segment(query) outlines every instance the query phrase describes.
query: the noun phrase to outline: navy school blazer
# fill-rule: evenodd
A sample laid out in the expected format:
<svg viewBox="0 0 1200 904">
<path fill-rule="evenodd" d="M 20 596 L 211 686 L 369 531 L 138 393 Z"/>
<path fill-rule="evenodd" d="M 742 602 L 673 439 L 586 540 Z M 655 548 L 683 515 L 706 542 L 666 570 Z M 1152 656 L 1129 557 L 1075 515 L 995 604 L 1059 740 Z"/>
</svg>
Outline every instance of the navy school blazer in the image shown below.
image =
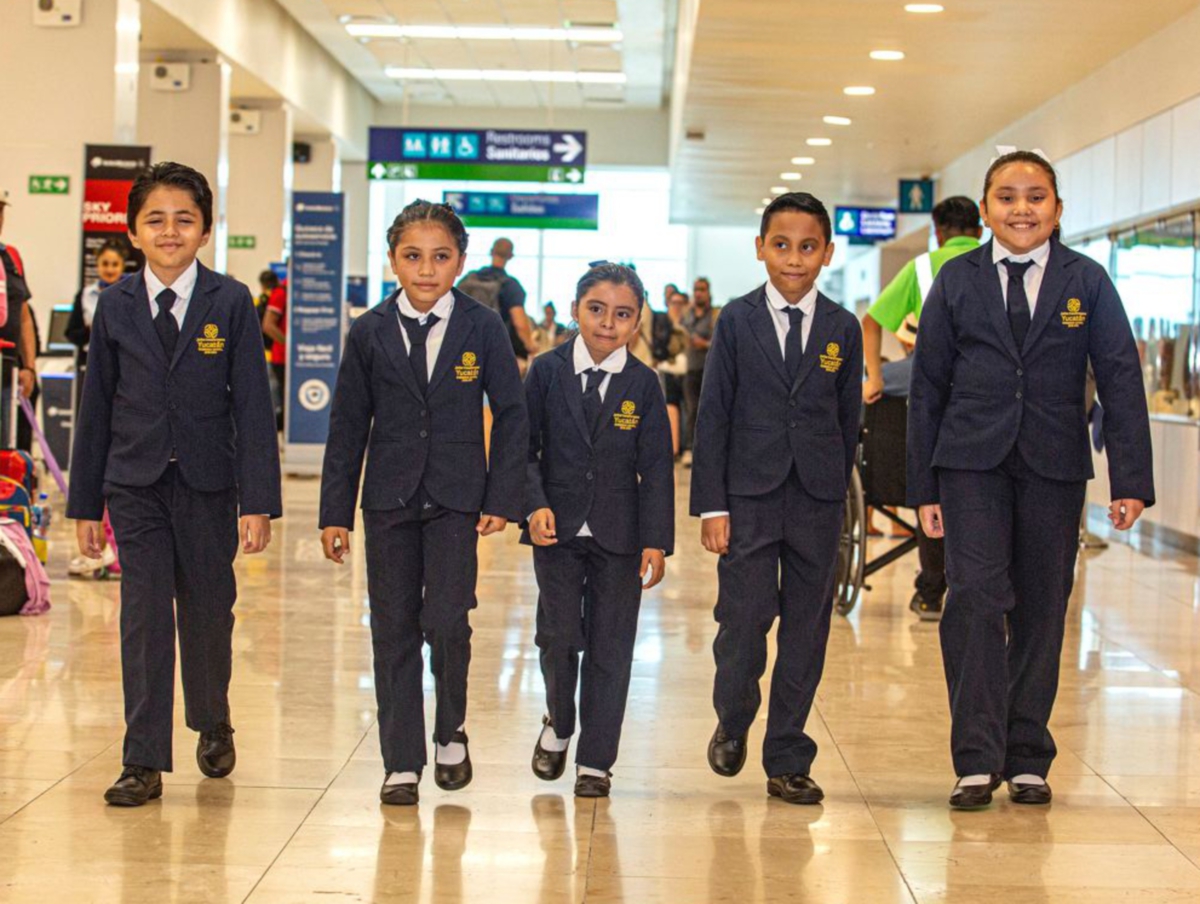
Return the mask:
<svg viewBox="0 0 1200 904">
<path fill-rule="evenodd" d="M 592 430 L 584 419 L 581 379 L 574 371 L 573 350 L 579 336 L 534 359 L 526 381 L 526 398 L 531 422 L 524 511 L 526 517 L 542 507 L 553 510 L 560 542 L 574 537 L 586 521 L 595 541 L 609 553 L 630 554 L 649 548 L 672 554 L 674 541 L 674 468 L 672 442 L 663 393 L 655 372 L 630 354 L 622 371 L 610 375 L 599 420 Z M 526 525 L 521 542 L 532 544 Z"/>
<path fill-rule="evenodd" d="M 455 288 L 455 302 L 425 395 L 419 390 L 398 320 L 398 291 L 381 304 L 358 317 L 350 329 L 335 390 L 322 473 L 319 526 L 354 527 L 355 507 L 365 454 L 367 464 L 361 504 L 364 510 L 391 510 L 407 505 L 421 486 L 437 504 L 454 511 L 501 516 L 513 521 L 520 521 L 528 424 L 521 381 L 509 336 L 499 316 Z M 483 405 L 485 392 L 493 414 L 489 459 L 484 446 Z"/>
<path fill-rule="evenodd" d="M 1092 361 L 1099 399 L 1104 409 L 1104 428 L 1113 498 L 1136 498 L 1153 505 L 1154 493 L 1149 423 L 1138 352 L 1121 299 L 1101 265 L 1053 240 L 1030 328 L 1022 349 L 1016 347 L 990 242 L 943 265 L 921 313 L 910 395 L 907 446 L 908 502 L 913 506 L 939 502 L 937 468 L 984 471 L 999 466 L 1015 445 L 1028 465 L 1043 478 L 1082 482 L 1094 476 L 1085 411 L 1088 360 Z"/>
<path fill-rule="evenodd" d="M 811 330 L 795 383 L 789 383 L 764 285 L 726 305 L 721 312 L 706 364 L 696 425 L 690 507 L 691 515 L 729 510 L 728 496 L 762 496 L 781 486 L 794 466 L 807 494 L 824 501 L 844 500 L 855 461 L 861 419 L 862 331 L 855 316 L 822 294 L 818 294 Z"/>
<path fill-rule="evenodd" d="M 92 327 L 87 366 L 72 453 L 68 517 L 99 521 L 105 508 L 104 483 L 141 487 L 150 486 L 162 476 L 174 451 L 181 477 L 191 488 L 205 492 L 237 487 L 241 514 L 282 515 L 278 443 L 273 405 L 262 348 L 260 323 L 247 287 L 201 265 L 172 359 L 168 360 L 153 322 L 143 270 L 102 291 Z"/>
</svg>

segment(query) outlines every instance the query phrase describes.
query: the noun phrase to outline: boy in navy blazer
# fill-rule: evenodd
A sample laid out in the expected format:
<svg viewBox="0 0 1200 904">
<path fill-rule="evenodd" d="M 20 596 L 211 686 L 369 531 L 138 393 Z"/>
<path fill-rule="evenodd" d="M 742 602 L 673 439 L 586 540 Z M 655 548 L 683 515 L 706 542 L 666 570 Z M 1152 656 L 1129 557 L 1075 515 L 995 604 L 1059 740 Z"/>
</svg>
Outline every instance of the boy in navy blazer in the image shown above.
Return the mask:
<svg viewBox="0 0 1200 904">
<path fill-rule="evenodd" d="M 1054 168 L 1036 152 L 1017 152 L 999 157 L 987 171 L 982 210 L 994 240 L 944 265 L 923 308 L 912 378 L 908 430 L 908 495 L 929 537 L 945 536 L 949 596 L 939 631 L 952 712 L 951 747 L 958 780 L 948 801 L 953 809 L 983 809 L 1004 779 L 1015 804 L 1049 804 L 1052 795 L 1046 777 L 1057 751 L 1048 724 L 1056 694 L 1067 606 L 1073 584 L 1080 514 L 1093 470 L 1085 413 L 1088 362 L 1092 364 L 1103 409 L 1113 499 L 1109 516 L 1117 530 L 1128 530 L 1154 498 L 1149 424 L 1138 352 L 1120 299 L 1102 266 L 1060 244 L 1055 234 L 1062 211 Z"/>
<path fill-rule="evenodd" d="M 778 616 L 779 626 L 763 759 L 770 795 L 795 804 L 819 804 L 824 793 L 809 774 L 817 746 L 804 730 L 823 667 L 831 616 L 833 582 L 848 484 L 855 460 L 861 409 L 862 341 L 857 318 L 816 290 L 816 279 L 833 254 L 830 218 L 823 204 L 809 193 L 788 193 L 775 198 L 763 214 L 757 249 L 770 277 L 766 285 L 724 306 L 709 355 L 698 413 L 690 505 L 691 515 L 701 516 L 704 548 L 720 555 L 714 693 L 718 724 L 709 746 L 709 764 L 719 775 L 735 776 L 745 763 L 747 734 L 761 703 L 759 683 L 767 662 L 767 635 Z"/>
<path fill-rule="evenodd" d="M 110 805 L 137 806 L 162 795 L 161 772 L 171 771 L 176 620 L 188 727 L 200 733 L 196 761 L 206 777 L 224 777 L 236 762 L 228 702 L 236 589 L 233 566 L 240 539 L 245 553 L 259 553 L 270 540 L 270 519 L 282 515 L 278 447 L 258 320 L 248 288 L 197 263 L 196 254 L 212 233 L 212 193 L 203 175 L 178 163 L 159 163 L 138 176 L 129 195 L 128 217 L 131 239 L 146 255 L 147 267 L 102 292 L 93 321 L 87 368 L 73 446 L 68 516 L 76 520 L 80 551 L 97 558 L 104 545 L 102 518 L 106 503 L 122 557 L 121 636 L 126 725 L 122 776 L 105 794 Z"/>
<path fill-rule="evenodd" d="M 536 636 L 549 706 L 533 754 L 532 769 L 540 779 L 560 778 L 576 723 L 575 693 L 579 686 L 581 735 L 576 754 L 576 797 L 607 797 L 611 789 L 610 771 L 617 755 L 632 666 L 643 579 L 650 572 L 646 589 L 659 583 L 674 540 L 674 468 L 669 422 L 657 374 L 630 354 L 626 347 L 638 334 L 639 316 L 646 316 L 644 287 L 634 270 L 605 262 L 593 265 L 578 284 L 572 313 L 581 330 L 574 339 L 535 359 L 525 384 L 531 423 L 525 510 L 531 514 L 521 542 L 531 544 L 539 589 Z"/>
</svg>

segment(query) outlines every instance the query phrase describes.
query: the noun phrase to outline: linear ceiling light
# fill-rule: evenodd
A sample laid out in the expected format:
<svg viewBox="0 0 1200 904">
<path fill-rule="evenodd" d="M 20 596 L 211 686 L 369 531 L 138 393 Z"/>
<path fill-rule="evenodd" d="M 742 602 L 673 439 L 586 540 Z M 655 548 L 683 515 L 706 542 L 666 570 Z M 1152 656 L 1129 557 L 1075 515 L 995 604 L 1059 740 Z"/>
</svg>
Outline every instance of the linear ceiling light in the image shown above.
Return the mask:
<svg viewBox="0 0 1200 904">
<path fill-rule="evenodd" d="M 788 192 L 788 188 L 784 186 L 773 186 L 770 190 L 773 195 L 780 195 L 784 194 Z"/>
<path fill-rule="evenodd" d="M 850 86 L 843 89 L 846 96 L 870 96 L 876 94 L 876 88 L 869 86 Z"/>
<path fill-rule="evenodd" d="M 929 14 L 940 13 L 944 11 L 944 5 L 933 3 L 910 3 L 905 6 L 905 10 L 910 13 L 923 14 Z"/>
<path fill-rule="evenodd" d="M 797 172 L 782 172 L 780 175 L 780 179 L 784 181 L 799 181 L 803 178 L 801 173 Z"/>
<path fill-rule="evenodd" d="M 825 116 L 822 121 L 826 124 L 840 126 L 849 126 L 853 123 L 850 118 L 842 116 Z"/>
<path fill-rule="evenodd" d="M 813 147 L 827 147 L 832 145 L 832 139 L 825 137 L 814 137 L 806 139 L 806 145 Z"/>
<path fill-rule="evenodd" d="M 870 59 L 878 61 L 900 61 L 905 59 L 904 52 L 896 50 L 876 50 L 870 52 Z"/>
<path fill-rule="evenodd" d="M 405 38 L 439 40 L 504 40 L 527 41 L 562 41 L 598 43 L 620 43 L 623 39 L 623 33 L 617 28 L 584 27 L 572 28 L 509 27 L 501 26 L 422 26 L 381 23 L 358 23 L 350 22 L 344 27 L 352 37 L 383 38 Z"/>
<path fill-rule="evenodd" d="M 816 164 L 815 158 L 807 156 L 799 156 L 791 158 L 791 163 L 796 166 L 807 166 Z"/>
<path fill-rule="evenodd" d="M 390 78 L 401 80 L 480 81 L 511 82 L 543 82 L 589 84 L 605 84 L 624 85 L 627 80 L 626 73 L 620 72 L 546 70 L 506 70 L 434 69 L 387 67 L 384 73 Z"/>
</svg>

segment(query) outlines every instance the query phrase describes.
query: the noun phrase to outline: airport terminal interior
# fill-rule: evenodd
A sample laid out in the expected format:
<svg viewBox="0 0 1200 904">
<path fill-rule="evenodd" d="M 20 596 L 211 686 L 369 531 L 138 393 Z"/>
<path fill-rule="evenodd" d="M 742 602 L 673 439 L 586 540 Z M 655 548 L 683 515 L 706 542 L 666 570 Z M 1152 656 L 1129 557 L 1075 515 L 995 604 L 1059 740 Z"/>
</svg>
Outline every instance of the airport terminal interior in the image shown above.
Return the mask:
<svg viewBox="0 0 1200 904">
<path fill-rule="evenodd" d="M 0 0 L 0 432 L 0 902 L 665 902 L 828 902 L 832 904 L 1181 904 L 1200 900 L 1200 73 L 1197 0 L 941 0 Z M 1115 343 L 1090 345 L 1100 407 L 1056 409 L 1095 472 L 1069 540 L 1074 567 L 1049 727 L 1058 756 L 1033 777 L 1034 801 L 997 764 L 993 801 L 957 803 L 965 696 L 948 693 L 944 653 L 966 639 L 959 616 L 981 598 L 949 540 L 949 592 L 922 590 L 934 570 L 904 483 L 922 452 L 904 408 L 864 398 L 867 425 L 843 508 L 810 488 L 805 453 L 788 466 L 783 523 L 815 538 L 818 510 L 840 520 L 835 555 L 803 550 L 829 577 L 819 609 L 832 615 L 824 667 L 806 724 L 823 801 L 785 800 L 763 760 L 773 668 L 797 653 L 770 633 L 760 706 L 744 736 L 745 768 L 714 764 L 714 679 L 736 587 L 701 537 L 720 507 L 696 509 L 714 460 L 693 422 L 717 404 L 727 372 L 704 364 L 739 328 L 747 299 L 775 275 L 761 231 L 806 192 L 826 205 L 834 248 L 816 283 L 838 321 L 880 337 L 882 361 L 915 360 L 913 405 L 929 362 L 921 299 L 944 317 L 962 260 L 920 291 L 909 321 L 881 325 L 875 301 L 924 265 L 946 237 L 934 221 L 947 198 L 984 199 L 988 168 L 1014 150 L 1038 180 L 1053 168 L 1062 209 L 1048 267 L 1068 254 L 1081 278 L 1059 312 L 1031 289 L 1032 331 L 1060 329 L 1067 343 L 1112 327 L 1086 285 L 1116 286 L 1124 384 L 1114 386 Z M 388 242 L 393 218 L 418 199 L 447 205 L 469 232 L 463 276 L 496 263 L 525 300 L 495 302 L 524 374 L 592 335 L 575 284 L 598 260 L 633 267 L 645 288 L 644 329 L 627 347 L 665 392 L 674 506 L 639 517 L 676 526 L 663 581 L 642 593 L 618 755 L 611 767 L 575 776 L 576 733 L 559 779 L 536 773 L 547 707 L 541 577 L 518 523 L 479 540 L 465 729 L 473 778 L 455 791 L 433 777 L 462 744 L 431 741 L 445 640 L 424 647 L 425 766 L 416 805 L 398 805 L 383 763 L 372 608 L 389 605 L 382 580 L 372 602 L 361 512 L 340 566 L 326 560 L 322 470 L 341 365 L 379 312 L 408 310 L 415 291 Z M 126 738 L 132 615 L 152 593 L 120 493 L 104 483 L 117 533 L 83 556 L 68 509 L 97 454 L 75 432 L 102 389 L 94 320 L 151 277 L 130 241 L 130 189 L 152 163 L 193 166 L 212 186 L 212 225 L 198 264 L 246 285 L 257 307 L 249 378 L 277 406 L 283 502 L 264 552 L 237 555 L 229 714 L 238 760 L 218 778 L 200 771 L 179 675 L 175 675 L 171 770 L 149 799 L 113 799 L 110 785 L 132 765 Z M 1144 434 L 1153 501 L 1130 531 L 1110 524 L 1110 503 L 1133 503 L 1122 436 Z M 855 371 L 858 338 L 803 350 L 812 371 L 792 393 Z M 215 367 L 235 335 L 181 315 L 184 347 Z M 1026 290 L 1002 261 L 1011 224 L 994 221 L 981 235 L 995 249 L 1010 320 Z M 780 374 L 794 363 L 782 311 L 762 324 Z M 444 385 L 466 390 L 491 363 L 468 351 Z M 612 416 L 624 442 L 653 418 L 629 400 Z M 1026 639 L 1016 610 L 998 619 L 1000 660 Z M 177 564 L 218 541 L 175 524 Z M 183 483 L 193 450 L 172 448 L 157 471 Z M 404 320 L 393 332 L 396 361 L 423 342 Z M 93 327 L 88 397 L 83 392 L 82 323 Z M 149 346 L 172 304 L 153 314 L 139 294 Z M 792 445 L 810 452 L 833 434 L 818 427 Z M 596 537 L 569 540 L 608 557 L 595 508 Z M 1014 537 L 1043 529 L 1050 512 L 1013 526 Z M 113 277 L 102 268 L 114 242 L 123 249 Z M 230 372 L 228 393 L 240 400 L 245 372 Z M 125 405 L 129 370 L 110 380 Z M 493 423 L 487 398 L 469 423 Z M 998 325 L 1009 326 L 989 272 Z M 180 400 L 203 409 L 205 388 Z M 436 565 L 469 574 L 465 558 Z"/>
</svg>

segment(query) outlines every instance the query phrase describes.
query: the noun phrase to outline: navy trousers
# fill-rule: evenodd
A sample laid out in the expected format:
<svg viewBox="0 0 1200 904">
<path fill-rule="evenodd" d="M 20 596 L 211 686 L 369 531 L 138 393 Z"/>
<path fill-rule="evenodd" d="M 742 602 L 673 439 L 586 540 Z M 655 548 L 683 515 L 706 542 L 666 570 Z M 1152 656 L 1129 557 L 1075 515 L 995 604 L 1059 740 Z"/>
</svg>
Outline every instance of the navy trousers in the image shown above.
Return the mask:
<svg viewBox="0 0 1200 904">
<path fill-rule="evenodd" d="M 208 731 L 230 721 L 228 698 L 232 661 L 233 609 L 237 594 L 233 566 L 238 546 L 238 513 L 236 488 L 206 493 L 189 488 L 172 463 L 156 483 L 146 488 L 106 484 L 107 504 L 122 564 L 120 631 L 126 730 L 122 762 L 171 772 L 176 629 L 178 634 L 186 723 L 193 731 Z"/>
<path fill-rule="evenodd" d="M 1015 449 L 998 468 L 986 471 L 940 470 L 938 480 L 945 527 L 946 566 L 950 590 L 939 629 L 952 716 L 952 750 L 956 774 L 1047 775 L 1057 751 L 1048 724 L 1056 695 L 1067 605 L 1072 590 L 1078 546 L 1078 523 L 1087 483 L 1052 481 L 1033 472 Z"/>
<path fill-rule="evenodd" d="M 577 715 L 575 696 L 579 687 L 578 718 L 582 727 L 576 751 L 577 765 L 608 772 L 616 761 L 629 687 L 641 597 L 640 554 L 611 554 L 590 538 L 578 537 L 547 547 L 534 547 L 533 558 L 539 589 L 536 636 L 549 711 L 557 737 L 568 738 L 575 733 Z"/>
<path fill-rule="evenodd" d="M 440 744 L 451 744 L 455 731 L 465 722 L 471 645 L 470 610 L 476 606 L 478 515 L 444 509 L 418 495 L 422 502 L 404 509 L 363 512 L 377 705 L 382 756 L 387 772 L 421 771 L 427 760 L 423 681 L 424 669 L 423 644 L 428 643 L 436 696 L 435 739 Z"/>
<path fill-rule="evenodd" d="M 763 747 L 763 766 L 768 776 L 809 773 L 818 749 L 804 729 L 823 670 L 832 610 L 832 590 L 845 503 L 818 500 L 806 493 L 794 471 L 779 488 L 761 497 L 730 497 L 731 538 L 729 552 L 718 560 L 719 593 L 715 614 L 719 627 L 713 647 L 716 669 L 713 700 L 720 723 L 730 735 L 745 736 L 755 718 L 762 700 L 759 684 L 767 663 L 767 636 L 778 617 L 777 655 L 771 681 L 767 731 Z"/>
</svg>

